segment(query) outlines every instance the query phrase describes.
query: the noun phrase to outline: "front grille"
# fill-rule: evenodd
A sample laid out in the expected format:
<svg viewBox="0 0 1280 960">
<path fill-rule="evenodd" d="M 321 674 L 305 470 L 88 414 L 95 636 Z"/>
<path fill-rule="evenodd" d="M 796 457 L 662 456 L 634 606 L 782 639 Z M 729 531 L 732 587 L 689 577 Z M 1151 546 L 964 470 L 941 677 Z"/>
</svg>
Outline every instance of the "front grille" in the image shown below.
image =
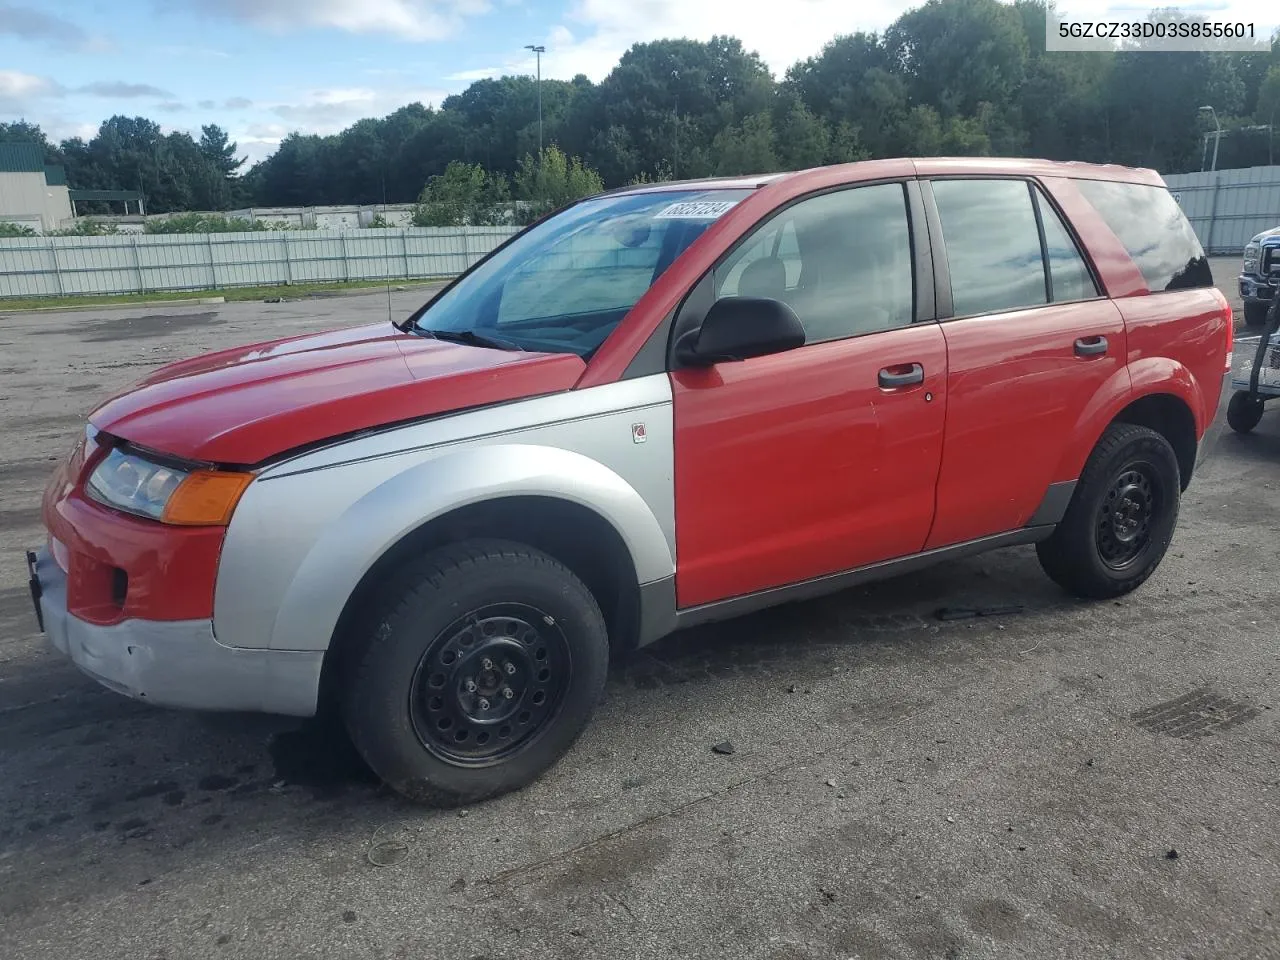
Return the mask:
<svg viewBox="0 0 1280 960">
<path fill-rule="evenodd" d="M 1273 270 L 1280 271 L 1280 247 L 1272 246 L 1264 247 L 1261 252 L 1260 273 L 1264 276 L 1269 276 Z"/>
</svg>

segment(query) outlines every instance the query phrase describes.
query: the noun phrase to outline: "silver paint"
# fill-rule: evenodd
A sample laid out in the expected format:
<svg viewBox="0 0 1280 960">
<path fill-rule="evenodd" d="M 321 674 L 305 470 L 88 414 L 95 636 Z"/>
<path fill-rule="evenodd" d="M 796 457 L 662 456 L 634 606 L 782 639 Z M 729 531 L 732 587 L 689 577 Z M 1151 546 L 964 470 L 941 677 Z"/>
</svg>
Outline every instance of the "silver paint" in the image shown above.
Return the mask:
<svg viewBox="0 0 1280 960">
<path fill-rule="evenodd" d="M 220 642 L 234 646 L 291 650 L 325 650 L 347 597 L 378 558 L 402 537 L 424 523 L 467 505 L 508 496 L 552 496 L 592 509 L 613 525 L 630 551 L 640 584 L 673 576 L 675 568 L 674 529 L 673 425 L 670 380 L 663 374 L 457 414 L 360 437 L 305 454 L 266 469 L 245 492 L 231 521 L 221 556 L 215 596 L 214 628 Z M 647 443 L 634 443 L 632 424 L 645 422 Z"/>
</svg>

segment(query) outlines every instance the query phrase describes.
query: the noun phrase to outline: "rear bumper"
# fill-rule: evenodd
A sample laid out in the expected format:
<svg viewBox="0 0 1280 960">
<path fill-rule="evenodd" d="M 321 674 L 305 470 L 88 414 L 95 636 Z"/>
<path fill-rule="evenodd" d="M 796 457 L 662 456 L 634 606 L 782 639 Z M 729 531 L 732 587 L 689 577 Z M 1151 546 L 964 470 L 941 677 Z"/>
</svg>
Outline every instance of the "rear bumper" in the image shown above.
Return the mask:
<svg viewBox="0 0 1280 960">
<path fill-rule="evenodd" d="M 1193 476 L 1199 472 L 1201 467 L 1215 455 L 1217 445 L 1225 424 L 1226 409 L 1230 399 L 1232 373 L 1224 373 L 1222 388 L 1220 392 L 1218 405 L 1214 415 L 1201 437 L 1197 448 Z"/>
<path fill-rule="evenodd" d="M 315 714 L 323 652 L 263 650 L 228 647 L 216 641 L 210 620 L 162 621 L 131 619 L 108 625 L 91 624 L 67 612 L 67 578 L 46 549 L 36 552 L 34 575 L 38 583 L 36 604 L 50 645 L 70 658 L 81 671 L 108 688 L 124 695 L 158 705 L 205 710 L 260 712 L 308 717 Z"/>
</svg>

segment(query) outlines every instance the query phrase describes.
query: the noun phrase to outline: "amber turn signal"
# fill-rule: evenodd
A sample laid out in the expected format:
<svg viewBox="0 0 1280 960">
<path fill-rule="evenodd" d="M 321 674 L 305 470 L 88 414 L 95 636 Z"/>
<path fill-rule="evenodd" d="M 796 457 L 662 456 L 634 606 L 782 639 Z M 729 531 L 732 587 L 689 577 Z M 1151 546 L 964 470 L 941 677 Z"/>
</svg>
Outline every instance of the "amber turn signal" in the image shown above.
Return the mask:
<svg viewBox="0 0 1280 960">
<path fill-rule="evenodd" d="M 224 526 L 228 523 L 239 499 L 253 479 L 252 473 L 209 470 L 197 470 L 188 475 L 173 492 L 165 505 L 161 519 L 165 523 L 177 525 L 206 525 Z"/>
</svg>

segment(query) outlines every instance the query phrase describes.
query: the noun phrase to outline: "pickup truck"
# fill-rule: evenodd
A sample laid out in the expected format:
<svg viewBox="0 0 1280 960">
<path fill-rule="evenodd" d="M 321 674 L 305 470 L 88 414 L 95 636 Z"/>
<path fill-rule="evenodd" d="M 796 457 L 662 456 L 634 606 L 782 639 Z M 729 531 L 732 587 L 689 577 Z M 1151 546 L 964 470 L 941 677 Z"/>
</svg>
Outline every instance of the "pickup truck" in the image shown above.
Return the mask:
<svg viewBox="0 0 1280 960">
<path fill-rule="evenodd" d="M 107 688 L 159 705 L 305 716 L 335 710 L 370 768 L 408 799 L 445 807 L 521 788 L 561 759 L 583 731 L 604 688 L 609 660 L 681 629 L 1000 547 L 1034 543 L 1045 573 L 1076 597 L 1112 598 L 1141 586 L 1165 556 L 1230 364 L 1233 319 L 1192 230 L 1156 172 L 1115 166 L 1004 159 L 890 159 L 763 176 L 633 186 L 578 201 L 518 233 L 408 317 L 203 355 L 164 367 L 97 407 L 43 495 L 47 543 L 27 555 L 37 613 L 52 644 Z"/>
<path fill-rule="evenodd" d="M 1258 234 L 1251 239 L 1244 249 L 1241 275 L 1237 279 L 1243 307 L 1244 319 L 1247 326 L 1259 327 L 1264 323 L 1269 308 L 1275 296 L 1276 287 L 1280 284 L 1280 226 Z"/>
</svg>

